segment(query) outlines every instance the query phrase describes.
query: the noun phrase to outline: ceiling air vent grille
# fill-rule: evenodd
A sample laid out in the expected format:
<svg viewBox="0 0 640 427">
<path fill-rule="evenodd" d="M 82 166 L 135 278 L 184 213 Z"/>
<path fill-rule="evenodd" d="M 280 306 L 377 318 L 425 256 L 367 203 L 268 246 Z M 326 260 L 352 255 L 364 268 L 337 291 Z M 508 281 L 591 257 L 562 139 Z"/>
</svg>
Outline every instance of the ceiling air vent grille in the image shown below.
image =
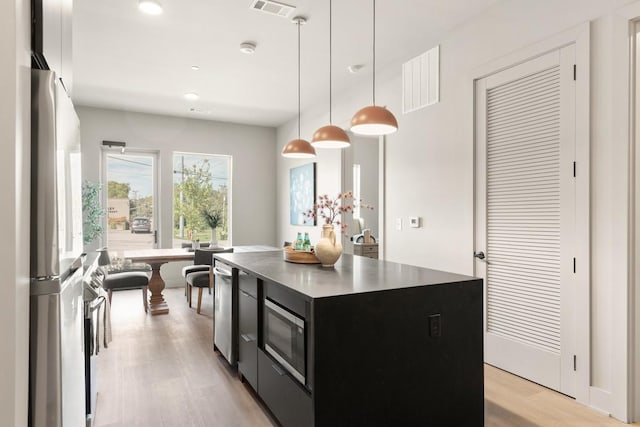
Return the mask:
<svg viewBox="0 0 640 427">
<path fill-rule="evenodd" d="M 287 18 L 295 9 L 296 7 L 285 4 L 270 0 L 255 0 L 251 2 L 250 8 L 254 10 Z"/>
<path fill-rule="evenodd" d="M 406 114 L 419 109 L 439 102 L 439 45 L 404 64 L 403 65 L 403 113 Z"/>
</svg>

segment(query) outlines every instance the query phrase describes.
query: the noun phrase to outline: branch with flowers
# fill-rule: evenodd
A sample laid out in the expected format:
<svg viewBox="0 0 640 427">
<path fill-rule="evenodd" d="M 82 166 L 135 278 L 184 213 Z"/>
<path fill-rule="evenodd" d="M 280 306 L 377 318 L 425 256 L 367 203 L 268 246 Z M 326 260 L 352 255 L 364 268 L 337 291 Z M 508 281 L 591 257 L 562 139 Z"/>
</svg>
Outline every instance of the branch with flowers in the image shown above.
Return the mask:
<svg viewBox="0 0 640 427">
<path fill-rule="evenodd" d="M 313 208 L 303 212 L 303 216 L 309 220 L 320 218 L 324 219 L 325 224 L 340 225 L 342 234 L 346 234 L 347 225 L 344 221 L 340 221 L 342 213 L 353 213 L 354 209 L 359 206 L 362 209 L 373 209 L 373 206 L 364 203 L 362 199 L 356 200 L 353 197 L 353 191 L 341 193 L 333 199 L 326 195 L 319 196 L 316 204 L 314 204 Z"/>
</svg>

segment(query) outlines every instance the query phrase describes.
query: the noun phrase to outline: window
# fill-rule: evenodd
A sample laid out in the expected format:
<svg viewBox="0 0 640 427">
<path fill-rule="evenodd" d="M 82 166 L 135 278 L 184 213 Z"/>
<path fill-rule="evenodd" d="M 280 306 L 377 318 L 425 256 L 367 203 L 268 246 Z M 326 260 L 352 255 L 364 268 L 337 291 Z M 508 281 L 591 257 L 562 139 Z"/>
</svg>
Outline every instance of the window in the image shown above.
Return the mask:
<svg viewBox="0 0 640 427">
<path fill-rule="evenodd" d="M 361 189 L 360 180 L 361 176 L 360 169 L 360 164 L 353 164 L 353 200 L 357 203 L 354 203 L 353 216 L 354 219 L 359 219 L 361 213 L 360 204 L 361 198 L 362 200 L 361 193 Z"/>
<path fill-rule="evenodd" d="M 202 243 L 213 241 L 212 230 L 207 222 L 205 214 L 216 214 L 220 219 L 220 224 L 216 229 L 218 244 L 222 246 L 231 246 L 230 208 L 231 186 L 231 156 L 188 153 L 174 153 L 173 162 L 173 247 L 189 246 L 193 240 L 198 240 Z"/>
<path fill-rule="evenodd" d="M 124 154 L 119 151 L 106 149 L 103 155 L 105 170 L 104 182 L 107 193 L 107 245 L 112 256 L 116 256 L 118 251 L 156 248 L 156 233 L 156 178 L 157 153 L 140 151 Z"/>
</svg>

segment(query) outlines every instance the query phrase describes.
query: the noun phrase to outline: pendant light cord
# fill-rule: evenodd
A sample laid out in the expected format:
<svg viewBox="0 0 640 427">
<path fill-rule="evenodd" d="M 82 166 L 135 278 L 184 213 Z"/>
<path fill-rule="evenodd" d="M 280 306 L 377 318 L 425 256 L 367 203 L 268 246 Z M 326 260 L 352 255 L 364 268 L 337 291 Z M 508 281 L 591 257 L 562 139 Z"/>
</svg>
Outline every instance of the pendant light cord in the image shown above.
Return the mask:
<svg viewBox="0 0 640 427">
<path fill-rule="evenodd" d="M 332 125 L 332 0 L 329 0 L 329 102 L 330 106 L 329 113 L 329 124 Z"/>
<path fill-rule="evenodd" d="M 373 96 L 373 105 L 375 105 L 375 100 L 376 80 L 375 82 L 376 76 L 376 0 L 373 0 L 373 44 L 372 42 L 373 50 L 373 92 L 372 90 Z"/>
<path fill-rule="evenodd" d="M 301 86 L 300 82 L 301 66 L 300 55 L 301 57 L 300 44 L 300 28 L 301 24 L 300 20 L 297 21 L 298 31 L 298 139 L 301 139 L 300 134 L 301 136 L 301 127 L 300 123 L 301 115 L 301 101 L 300 103 L 301 95 Z"/>
</svg>

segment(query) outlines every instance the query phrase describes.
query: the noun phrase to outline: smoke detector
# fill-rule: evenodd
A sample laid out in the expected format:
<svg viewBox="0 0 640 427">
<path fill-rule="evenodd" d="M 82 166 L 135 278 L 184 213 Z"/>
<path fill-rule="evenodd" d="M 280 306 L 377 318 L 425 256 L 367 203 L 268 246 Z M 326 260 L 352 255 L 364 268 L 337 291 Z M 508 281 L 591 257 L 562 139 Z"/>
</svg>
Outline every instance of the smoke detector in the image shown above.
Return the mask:
<svg viewBox="0 0 640 427">
<path fill-rule="evenodd" d="M 280 16 L 286 18 L 295 10 L 294 6 L 289 5 L 271 0 L 253 0 L 250 6 L 250 9 L 274 15 Z"/>
<path fill-rule="evenodd" d="M 240 44 L 240 52 L 244 53 L 245 54 L 252 54 L 255 52 L 256 48 L 256 44 L 252 42 L 244 42 Z"/>
</svg>

